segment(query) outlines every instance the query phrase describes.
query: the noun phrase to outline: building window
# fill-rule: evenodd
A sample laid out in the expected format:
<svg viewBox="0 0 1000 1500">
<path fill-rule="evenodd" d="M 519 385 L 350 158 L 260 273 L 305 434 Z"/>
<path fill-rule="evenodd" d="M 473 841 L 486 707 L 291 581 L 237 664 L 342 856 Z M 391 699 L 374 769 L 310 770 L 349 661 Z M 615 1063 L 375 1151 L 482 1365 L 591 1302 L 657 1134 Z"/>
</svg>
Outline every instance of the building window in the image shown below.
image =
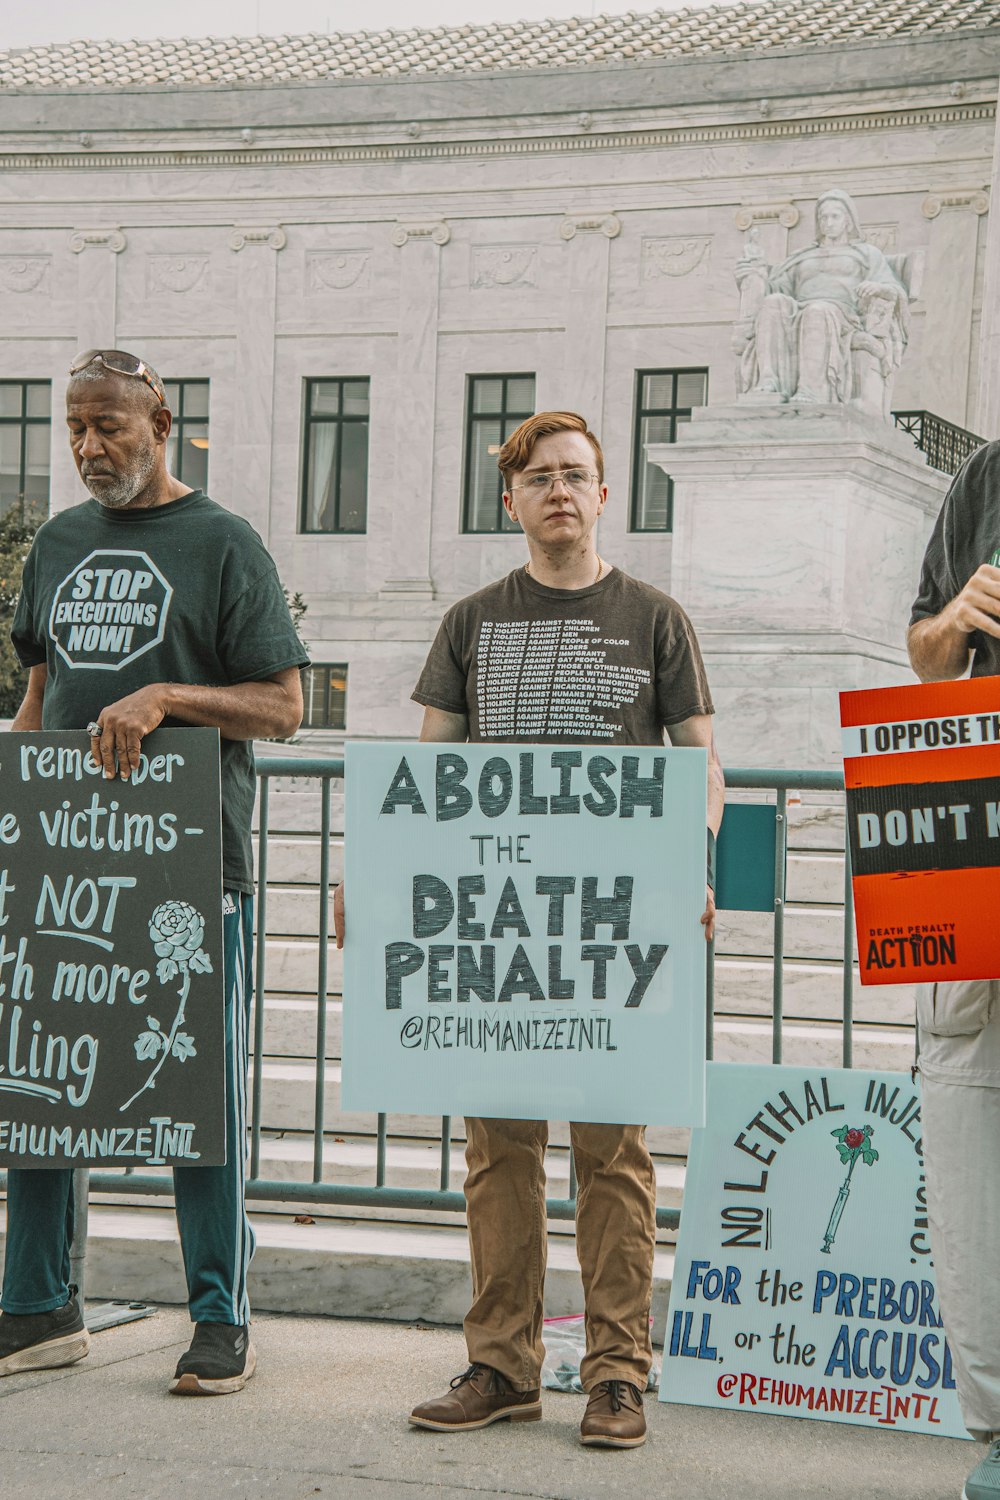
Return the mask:
<svg viewBox="0 0 1000 1500">
<path fill-rule="evenodd" d="M 42 520 L 48 512 L 50 487 L 51 411 L 51 385 L 49 381 L 22 381 L 0 380 L 0 516 L 17 506 L 25 519 Z"/>
<path fill-rule="evenodd" d="M 671 443 L 677 440 L 678 427 L 690 420 L 694 408 L 707 403 L 708 369 L 637 370 L 633 434 L 631 513 L 630 530 L 637 532 L 668 532 L 672 531 L 673 481 L 659 466 L 650 462 L 645 452 L 648 443 Z"/>
<path fill-rule="evenodd" d="M 497 456 L 503 443 L 522 421 L 534 413 L 535 379 L 533 374 L 513 375 L 477 375 L 468 377 L 466 404 L 463 531 L 470 534 L 516 532 L 520 529 L 507 515 L 502 502 L 503 484 L 497 465 Z"/>
<path fill-rule="evenodd" d="M 304 705 L 302 728 L 327 728 L 341 730 L 346 728 L 346 704 L 347 666 L 342 664 L 332 665 L 313 665 L 301 670 Z"/>
<path fill-rule="evenodd" d="M 172 427 L 167 446 L 167 466 L 170 473 L 179 480 L 193 489 L 207 490 L 209 435 L 209 381 L 202 379 L 164 381 L 167 406 L 173 415 Z"/>
<path fill-rule="evenodd" d="M 366 531 L 367 507 L 370 388 L 369 378 L 306 379 L 301 531 L 308 533 L 361 534 Z"/>
</svg>

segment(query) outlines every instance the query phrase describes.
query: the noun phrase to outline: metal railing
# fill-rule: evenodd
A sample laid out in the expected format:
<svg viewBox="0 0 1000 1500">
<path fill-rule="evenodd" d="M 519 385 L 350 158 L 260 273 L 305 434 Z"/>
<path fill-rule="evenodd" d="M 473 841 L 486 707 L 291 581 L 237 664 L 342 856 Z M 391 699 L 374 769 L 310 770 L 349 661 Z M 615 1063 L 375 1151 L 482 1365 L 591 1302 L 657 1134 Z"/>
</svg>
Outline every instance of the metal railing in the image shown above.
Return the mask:
<svg viewBox="0 0 1000 1500">
<path fill-rule="evenodd" d="M 957 473 L 968 457 L 986 443 L 987 439 L 978 436 L 927 411 L 900 411 L 891 413 L 896 427 L 912 436 L 918 449 L 924 452 L 931 467 L 952 475 Z"/>
<path fill-rule="evenodd" d="M 258 758 L 260 789 L 258 808 L 258 881 L 252 1109 L 248 1195 L 249 1200 L 329 1206 L 464 1213 L 465 1195 L 450 1188 L 451 1118 L 442 1118 L 438 1187 L 432 1188 L 392 1186 L 386 1183 L 387 1115 L 380 1114 L 376 1121 L 374 1183 L 367 1185 L 324 1181 L 327 1004 L 330 998 L 328 968 L 331 816 L 331 786 L 343 778 L 343 759 L 270 756 Z M 315 1078 L 313 1105 L 311 1181 L 260 1177 L 267 976 L 268 868 L 271 781 L 291 777 L 315 780 L 321 791 L 317 948 Z M 786 869 L 788 846 L 788 790 L 842 792 L 844 780 L 839 772 L 729 769 L 726 773 L 727 790 L 774 794 L 776 810 L 773 868 L 772 1062 L 781 1063 L 783 1054 Z M 851 1067 L 853 1057 L 853 909 L 849 858 L 845 847 L 842 1013 L 844 1066 Z M 172 1193 L 171 1175 L 128 1170 L 90 1172 L 90 1191 L 102 1194 L 168 1196 Z M 546 1200 L 550 1220 L 573 1220 L 576 1209 L 576 1179 L 570 1153 L 569 1197 Z M 714 1055 L 714 943 L 709 945 L 707 968 L 707 1056 Z M 664 1207 L 657 1209 L 657 1228 L 677 1229 L 681 1209 Z"/>
</svg>

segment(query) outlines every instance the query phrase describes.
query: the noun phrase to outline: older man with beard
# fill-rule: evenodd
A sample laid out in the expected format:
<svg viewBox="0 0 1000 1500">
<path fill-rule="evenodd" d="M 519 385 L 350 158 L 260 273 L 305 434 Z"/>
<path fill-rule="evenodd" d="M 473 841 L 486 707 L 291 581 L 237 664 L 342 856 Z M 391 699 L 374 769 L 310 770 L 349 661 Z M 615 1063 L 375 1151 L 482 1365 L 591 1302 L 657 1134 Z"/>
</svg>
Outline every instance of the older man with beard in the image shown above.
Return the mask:
<svg viewBox="0 0 1000 1500">
<path fill-rule="evenodd" d="M 143 738 L 160 726 L 216 726 L 221 735 L 226 1071 L 226 1166 L 175 1168 L 175 1195 L 194 1334 L 169 1386 L 176 1394 L 223 1395 L 241 1390 L 255 1370 L 245 1281 L 255 1241 L 244 1206 L 246 1077 L 253 891 L 250 832 L 255 785 L 252 739 L 293 733 L 302 716 L 299 670 L 306 663 L 272 559 L 249 524 L 167 473 L 165 453 L 172 422 L 161 380 L 147 363 L 124 351 L 90 350 L 73 362 L 67 396 L 69 441 L 78 470 L 93 498 L 54 516 L 39 529 L 27 560 L 11 638 L 30 679 L 13 730 L 79 730 L 90 735 L 91 753 L 107 779 L 130 776 L 139 766 Z M 76 1289 L 69 1284 L 69 1252 L 73 1234 L 72 1171 L 13 1168 L 8 1175 L 7 1242 L 0 1315 L 0 1377 L 76 1363 L 90 1343 Z M 86 618 L 103 626 L 99 631 L 69 629 L 52 606 L 59 589 L 90 607 Z"/>
</svg>

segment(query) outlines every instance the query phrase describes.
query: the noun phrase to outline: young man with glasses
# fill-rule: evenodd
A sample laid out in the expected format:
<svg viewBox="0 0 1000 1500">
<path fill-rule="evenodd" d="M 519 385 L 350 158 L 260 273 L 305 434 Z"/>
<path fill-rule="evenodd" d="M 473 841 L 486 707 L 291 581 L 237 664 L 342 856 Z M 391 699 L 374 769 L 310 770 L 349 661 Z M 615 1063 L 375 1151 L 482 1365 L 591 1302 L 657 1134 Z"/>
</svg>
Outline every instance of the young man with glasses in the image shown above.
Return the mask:
<svg viewBox="0 0 1000 1500">
<path fill-rule="evenodd" d="M 526 537 L 528 561 L 494 584 L 458 602 L 445 616 L 412 697 L 425 707 L 421 740 L 662 745 L 665 730 L 673 744 L 705 747 L 709 754 L 708 840 L 711 846 L 721 820 L 724 784 L 712 737 L 712 705 L 694 630 L 676 602 L 599 558 L 595 528 L 607 501 L 601 447 L 582 417 L 568 412 L 540 412 L 520 425 L 499 451 L 504 506 Z M 442 1397 L 416 1406 L 409 1421 L 440 1432 L 478 1429 L 500 1420 L 539 1420 L 546 1229 L 544 1171 L 547 1124 L 543 1121 L 468 1118 L 466 1195 L 474 1300 L 464 1324 L 470 1365 Z M 577 1244 L 585 1292 L 587 1350 L 580 1375 L 590 1398 L 580 1431 L 584 1445 L 633 1448 L 646 1440 L 642 1397 L 651 1364 L 649 1319 L 655 1240 L 656 1176 L 640 1126 L 573 1123 L 570 1128 L 578 1177 Z M 703 921 L 708 938 L 714 927 L 714 898 L 709 884 Z M 343 889 L 337 901 L 338 942 L 343 936 Z"/>
<path fill-rule="evenodd" d="M 244 1206 L 247 1030 L 251 993 L 252 879 L 250 832 L 255 786 L 252 740 L 291 734 L 302 719 L 300 668 L 307 664 L 272 559 L 249 524 L 167 473 L 165 454 L 172 421 L 162 383 L 151 366 L 127 352 L 91 350 L 75 359 L 67 392 L 67 421 L 71 451 L 91 499 L 55 515 L 38 530 L 25 566 L 11 638 L 30 679 L 13 730 L 81 730 L 106 778 L 128 778 L 139 766 L 143 738 L 159 726 L 216 726 L 221 736 L 225 1006 L 226 1166 L 176 1168 L 173 1183 L 195 1337 L 178 1364 L 170 1389 L 179 1394 L 230 1394 L 243 1388 L 255 1369 L 245 1282 L 255 1240 Z M 71 1364 L 84 1357 L 89 1343 L 78 1296 L 68 1280 L 73 1208 L 71 1169 L 15 1169 L 8 1171 L 7 1237 L 0 1320 L 0 1377 Z M 104 576 L 127 574 L 132 628 L 75 634 L 61 630 L 52 605 L 57 589 L 70 586 L 79 600 L 94 596 L 99 575 L 92 562 L 99 552 Z"/>
</svg>

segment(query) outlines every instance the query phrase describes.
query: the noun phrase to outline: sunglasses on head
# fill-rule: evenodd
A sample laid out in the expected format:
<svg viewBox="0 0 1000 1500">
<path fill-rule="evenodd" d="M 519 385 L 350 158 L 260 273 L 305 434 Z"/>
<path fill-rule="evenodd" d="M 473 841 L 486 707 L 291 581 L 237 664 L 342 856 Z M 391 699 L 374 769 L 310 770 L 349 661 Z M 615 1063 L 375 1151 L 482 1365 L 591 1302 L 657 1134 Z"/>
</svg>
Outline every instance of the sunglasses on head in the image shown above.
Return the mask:
<svg viewBox="0 0 1000 1500">
<path fill-rule="evenodd" d="M 76 375 L 96 361 L 113 373 L 140 378 L 144 381 L 155 394 L 161 405 L 165 405 L 165 391 L 158 378 L 149 366 L 135 356 L 123 351 L 93 349 L 77 355 L 70 368 L 70 375 Z"/>
</svg>

